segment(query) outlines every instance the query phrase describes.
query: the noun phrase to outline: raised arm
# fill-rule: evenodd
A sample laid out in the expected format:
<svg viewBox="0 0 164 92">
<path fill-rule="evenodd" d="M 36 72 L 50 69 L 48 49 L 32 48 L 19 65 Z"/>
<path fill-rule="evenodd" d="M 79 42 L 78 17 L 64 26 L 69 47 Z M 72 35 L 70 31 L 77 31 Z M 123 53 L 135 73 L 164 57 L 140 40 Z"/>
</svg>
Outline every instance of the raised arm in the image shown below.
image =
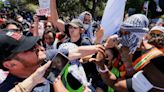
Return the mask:
<svg viewBox="0 0 164 92">
<path fill-rule="evenodd" d="M 90 46 L 81 46 L 76 49 L 73 50 L 69 52 L 69 56 L 68 56 L 70 60 L 78 59 L 83 57 L 86 56 L 94 54 L 98 52 L 102 52 L 103 53 L 105 51 L 103 46 L 101 45 L 94 45 Z"/>
<path fill-rule="evenodd" d="M 95 34 L 96 34 L 96 37 L 94 41 L 95 44 L 100 44 L 102 40 L 102 38 L 104 34 L 104 30 L 101 26 L 99 27 L 98 28 Z"/>
<path fill-rule="evenodd" d="M 51 0 L 50 7 L 51 19 L 54 26 L 55 27 L 59 29 L 59 31 L 64 32 L 65 28 L 65 25 L 63 21 L 59 19 L 56 5 L 56 0 Z"/>
<path fill-rule="evenodd" d="M 39 24 L 39 20 L 37 16 L 35 14 L 33 18 L 34 20 L 33 28 L 34 26 L 33 30 L 31 30 L 33 34 L 33 36 L 39 36 L 38 29 Z M 32 28 L 32 25 L 31 26 Z"/>
</svg>

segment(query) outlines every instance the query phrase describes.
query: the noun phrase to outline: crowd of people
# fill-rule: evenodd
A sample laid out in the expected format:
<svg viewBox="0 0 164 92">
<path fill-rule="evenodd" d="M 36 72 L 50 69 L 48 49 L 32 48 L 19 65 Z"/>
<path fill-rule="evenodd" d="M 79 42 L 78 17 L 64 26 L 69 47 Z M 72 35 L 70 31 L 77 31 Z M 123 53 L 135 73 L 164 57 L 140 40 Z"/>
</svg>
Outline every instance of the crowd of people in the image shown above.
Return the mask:
<svg viewBox="0 0 164 92">
<path fill-rule="evenodd" d="M 163 67 L 164 63 L 164 19 L 160 18 L 160 23 L 149 22 L 149 19 L 143 14 L 132 14 L 124 19 L 119 31 L 103 40 L 104 30 L 100 23 L 94 21 L 91 13 L 87 11 L 82 12 L 79 16 L 73 19 L 69 22 L 64 21 L 60 19 L 57 10 L 56 4 L 56 0 L 51 0 L 50 7 L 50 16 L 43 19 L 43 16 L 39 16 L 35 14 L 32 19 L 29 16 L 28 18 L 18 13 L 14 14 L 13 18 L 7 16 L 0 19 L 0 88 L 0 92 L 66 92 L 164 92 L 164 71 Z M 52 60 L 56 53 L 60 53 L 69 59 L 69 63 L 67 65 L 58 76 L 55 69 L 50 70 L 55 74 L 48 73 L 48 77 L 45 75 L 50 66 L 51 66 Z"/>
</svg>

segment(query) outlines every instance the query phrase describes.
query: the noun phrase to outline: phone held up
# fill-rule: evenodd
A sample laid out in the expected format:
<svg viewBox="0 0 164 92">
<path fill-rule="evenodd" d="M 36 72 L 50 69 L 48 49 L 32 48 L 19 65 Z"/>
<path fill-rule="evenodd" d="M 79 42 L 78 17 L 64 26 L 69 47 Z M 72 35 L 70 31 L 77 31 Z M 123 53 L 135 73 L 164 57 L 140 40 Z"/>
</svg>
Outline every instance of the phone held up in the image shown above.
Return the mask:
<svg viewBox="0 0 164 92">
<path fill-rule="evenodd" d="M 40 19 L 38 20 L 48 20 L 48 18 L 44 15 L 38 15 L 36 16 Z"/>
<path fill-rule="evenodd" d="M 50 77 L 54 77 L 55 79 L 58 75 L 62 75 L 64 71 L 67 64 L 68 64 L 69 60 L 64 54 L 57 52 L 57 54 L 53 57 L 51 61 L 52 61 L 52 62 L 50 66 L 47 70 L 44 76 L 46 78 L 50 76 Z M 53 76 L 51 75 L 49 74 L 53 74 Z"/>
</svg>

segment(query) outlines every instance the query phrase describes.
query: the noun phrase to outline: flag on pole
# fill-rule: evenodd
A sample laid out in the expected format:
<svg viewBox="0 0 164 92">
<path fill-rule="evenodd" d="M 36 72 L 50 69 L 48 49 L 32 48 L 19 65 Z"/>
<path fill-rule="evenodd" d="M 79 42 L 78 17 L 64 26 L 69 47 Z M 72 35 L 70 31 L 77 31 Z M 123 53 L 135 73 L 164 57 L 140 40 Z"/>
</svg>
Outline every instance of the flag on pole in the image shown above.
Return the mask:
<svg viewBox="0 0 164 92">
<path fill-rule="evenodd" d="M 111 35 L 115 33 L 119 30 L 123 20 L 124 12 L 126 1 L 127 0 L 108 0 L 107 5 L 106 5 L 104 13 L 102 18 L 101 25 L 104 29 L 104 35 L 103 39 L 104 39 Z"/>
</svg>

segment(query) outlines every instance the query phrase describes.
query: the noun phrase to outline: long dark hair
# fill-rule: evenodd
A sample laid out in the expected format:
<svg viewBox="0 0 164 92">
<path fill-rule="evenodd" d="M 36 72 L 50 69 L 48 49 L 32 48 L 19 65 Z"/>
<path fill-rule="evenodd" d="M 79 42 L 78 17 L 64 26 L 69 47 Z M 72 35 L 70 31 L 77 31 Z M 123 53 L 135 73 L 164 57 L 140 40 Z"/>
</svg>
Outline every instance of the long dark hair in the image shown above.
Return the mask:
<svg viewBox="0 0 164 92">
<path fill-rule="evenodd" d="M 119 57 L 119 50 L 115 47 L 111 48 L 109 48 L 106 50 L 110 50 L 113 56 L 112 60 Z"/>
</svg>

